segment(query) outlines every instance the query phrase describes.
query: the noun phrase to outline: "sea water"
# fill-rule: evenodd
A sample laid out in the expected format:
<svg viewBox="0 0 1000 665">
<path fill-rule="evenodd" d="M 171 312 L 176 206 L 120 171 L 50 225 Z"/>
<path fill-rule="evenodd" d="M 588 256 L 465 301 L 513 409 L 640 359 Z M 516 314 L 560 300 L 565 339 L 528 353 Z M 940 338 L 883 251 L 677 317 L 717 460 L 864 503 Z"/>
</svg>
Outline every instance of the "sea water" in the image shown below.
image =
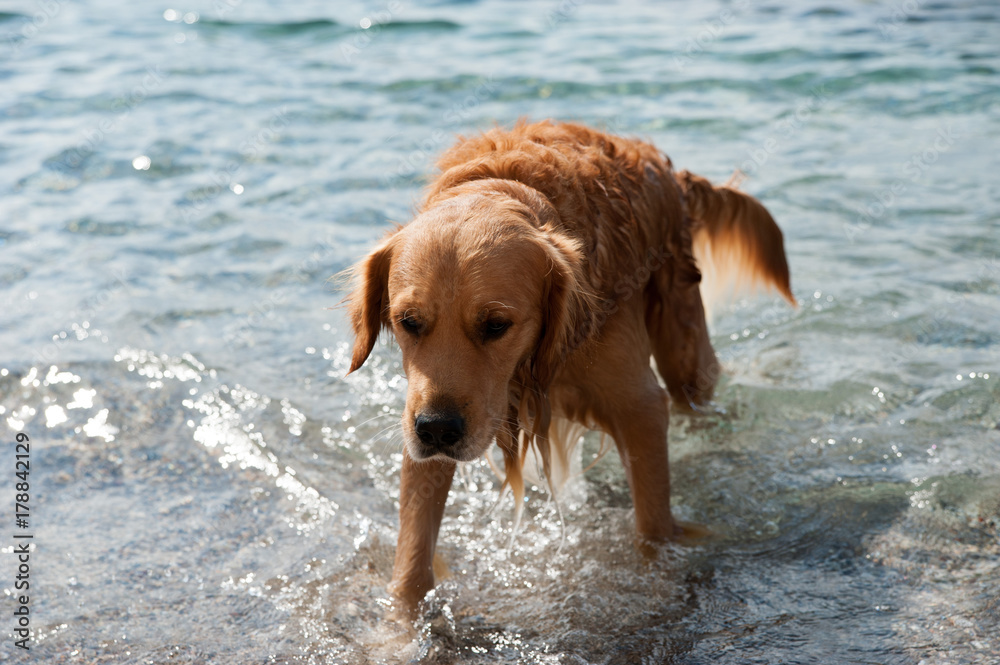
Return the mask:
<svg viewBox="0 0 1000 665">
<path fill-rule="evenodd" d="M 1000 663 L 1000 430 L 1000 185 L 1000 8 L 993 2 L 784 3 L 358 2 L 187 0 L 183 3 L 9 2 L 0 14 L 0 413 L 3 423 L 0 660 L 18 663 L 822 663 Z M 798 310 L 768 295 L 717 305 L 712 337 L 725 369 L 711 413 L 673 416 L 670 434 L 675 515 L 708 526 L 716 536 L 697 547 L 666 546 L 652 563 L 636 553 L 628 488 L 613 452 L 574 480 L 557 505 L 540 486 L 529 492 L 525 520 L 510 548 L 513 506 L 485 461 L 465 465 L 455 478 L 438 549 L 449 569 L 412 630 L 389 617 L 405 379 L 396 347 L 380 343 L 364 368 L 346 378 L 351 337 L 336 276 L 414 211 L 436 157 L 454 138 L 523 117 L 570 119 L 655 142 L 678 165 L 720 182 L 742 169 L 745 189 L 765 203 L 784 230 Z M 17 534 L 30 539 L 30 652 L 17 648 Z M 15 526 L 15 435 L 31 440 L 27 526 Z M 592 435 L 581 446 L 587 464 L 601 446 Z"/>
</svg>

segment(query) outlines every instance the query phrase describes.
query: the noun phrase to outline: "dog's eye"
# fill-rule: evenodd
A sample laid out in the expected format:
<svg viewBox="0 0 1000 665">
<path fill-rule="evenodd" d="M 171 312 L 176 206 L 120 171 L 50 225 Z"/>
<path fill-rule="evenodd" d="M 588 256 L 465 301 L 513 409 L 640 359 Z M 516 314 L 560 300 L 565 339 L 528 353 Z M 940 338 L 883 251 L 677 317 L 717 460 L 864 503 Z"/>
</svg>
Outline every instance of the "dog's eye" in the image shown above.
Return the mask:
<svg viewBox="0 0 1000 665">
<path fill-rule="evenodd" d="M 482 330 L 484 342 L 497 339 L 503 336 L 511 326 L 513 322 L 503 319 L 489 319 L 483 325 Z"/>
<path fill-rule="evenodd" d="M 420 331 L 420 324 L 417 319 L 411 316 L 405 316 L 398 321 L 403 330 L 412 335 L 418 335 Z"/>
</svg>

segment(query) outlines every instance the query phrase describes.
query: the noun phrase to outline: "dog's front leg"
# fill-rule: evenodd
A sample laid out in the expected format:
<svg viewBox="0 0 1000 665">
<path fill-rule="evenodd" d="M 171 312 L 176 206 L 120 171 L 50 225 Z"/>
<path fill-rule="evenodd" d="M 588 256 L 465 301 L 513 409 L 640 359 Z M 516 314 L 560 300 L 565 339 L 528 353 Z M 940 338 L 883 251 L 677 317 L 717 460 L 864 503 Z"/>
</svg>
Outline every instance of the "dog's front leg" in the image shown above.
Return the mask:
<svg viewBox="0 0 1000 665">
<path fill-rule="evenodd" d="M 671 489 L 667 434 L 669 419 L 668 399 L 647 366 L 647 378 L 644 389 L 637 385 L 627 404 L 632 408 L 626 408 L 623 403 L 618 412 L 607 419 L 607 429 L 615 440 L 632 494 L 638 535 L 646 542 L 641 546 L 645 552 L 647 543 L 669 540 L 694 545 L 711 536 L 711 531 L 702 525 L 678 521 L 673 518 L 671 508 Z M 655 555 L 655 550 L 647 550 L 648 554 Z"/>
<path fill-rule="evenodd" d="M 652 376 L 651 370 L 647 367 L 644 385 L 635 386 L 626 407 L 624 402 L 618 411 L 606 419 L 608 429 L 615 441 L 632 494 L 637 530 L 640 536 L 651 541 L 661 541 L 674 538 L 676 526 L 671 514 L 670 499 L 671 490 L 667 438 L 669 416 L 667 396 Z"/>
<path fill-rule="evenodd" d="M 400 488 L 399 513 L 400 523 L 392 579 L 388 589 L 401 603 L 408 614 L 412 615 L 423 597 L 434 585 L 433 561 L 438 533 L 456 465 L 454 461 L 434 459 L 419 461 L 414 460 L 404 446 Z"/>
</svg>

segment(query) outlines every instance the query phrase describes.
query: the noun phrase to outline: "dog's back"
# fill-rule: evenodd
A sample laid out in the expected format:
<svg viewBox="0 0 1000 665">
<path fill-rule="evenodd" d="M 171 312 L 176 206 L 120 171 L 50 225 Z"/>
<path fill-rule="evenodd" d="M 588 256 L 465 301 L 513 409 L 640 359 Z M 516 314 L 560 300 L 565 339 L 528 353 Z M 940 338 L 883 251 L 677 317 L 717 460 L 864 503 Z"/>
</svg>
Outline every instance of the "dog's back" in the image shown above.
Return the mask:
<svg viewBox="0 0 1000 665">
<path fill-rule="evenodd" d="M 626 288 L 636 288 L 638 279 L 647 280 L 651 262 L 659 268 L 670 266 L 672 277 L 696 284 L 699 276 L 691 252 L 690 224 L 685 220 L 682 198 L 669 160 L 649 143 L 609 135 L 578 124 L 544 122 L 518 125 L 511 130 L 495 129 L 474 137 L 461 139 L 438 160 L 442 174 L 432 183 L 424 207 L 437 204 L 463 183 L 486 179 L 516 181 L 538 191 L 556 209 L 550 225 L 580 240 L 588 269 L 580 276 L 582 284 L 601 300 L 618 299 Z"/>
</svg>

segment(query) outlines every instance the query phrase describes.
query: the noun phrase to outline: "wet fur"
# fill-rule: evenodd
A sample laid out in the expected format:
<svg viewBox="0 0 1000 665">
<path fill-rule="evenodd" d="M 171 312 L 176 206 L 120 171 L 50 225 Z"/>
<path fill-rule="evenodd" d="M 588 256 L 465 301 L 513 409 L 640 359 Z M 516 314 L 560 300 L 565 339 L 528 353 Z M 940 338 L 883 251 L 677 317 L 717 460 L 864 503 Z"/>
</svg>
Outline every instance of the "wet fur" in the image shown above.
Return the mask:
<svg viewBox="0 0 1000 665">
<path fill-rule="evenodd" d="M 569 456 L 584 427 L 605 432 L 617 447 L 630 484 L 639 536 L 654 541 L 676 537 L 684 531 L 671 517 L 667 436 L 670 396 L 679 406 L 695 406 L 710 401 L 719 370 L 706 325 L 699 261 L 726 277 L 773 288 L 793 303 L 781 232 L 765 208 L 751 196 L 684 171 L 674 172 L 671 161 L 649 143 L 606 134 L 580 125 L 540 122 L 461 139 L 439 159 L 440 173 L 431 184 L 416 220 L 394 231 L 355 270 L 356 284 L 349 298 L 349 314 L 355 335 L 351 372 L 363 365 L 382 330 L 391 330 L 401 345 L 408 382 L 400 504 L 400 530 L 391 590 L 407 609 L 412 609 L 434 584 L 433 563 L 437 535 L 456 462 L 481 456 L 495 440 L 504 457 L 506 480 L 522 506 L 522 469 L 531 448 L 535 450 L 553 490 L 566 478 Z M 447 457 L 426 448 L 414 433 L 414 417 L 445 408 L 463 414 L 470 431 Z M 496 316 L 513 318 L 509 331 L 496 341 L 478 337 L 482 321 Z M 421 326 L 419 335 L 404 327 L 407 317 Z M 650 366 L 651 355 L 666 386 L 664 390 Z"/>
</svg>

